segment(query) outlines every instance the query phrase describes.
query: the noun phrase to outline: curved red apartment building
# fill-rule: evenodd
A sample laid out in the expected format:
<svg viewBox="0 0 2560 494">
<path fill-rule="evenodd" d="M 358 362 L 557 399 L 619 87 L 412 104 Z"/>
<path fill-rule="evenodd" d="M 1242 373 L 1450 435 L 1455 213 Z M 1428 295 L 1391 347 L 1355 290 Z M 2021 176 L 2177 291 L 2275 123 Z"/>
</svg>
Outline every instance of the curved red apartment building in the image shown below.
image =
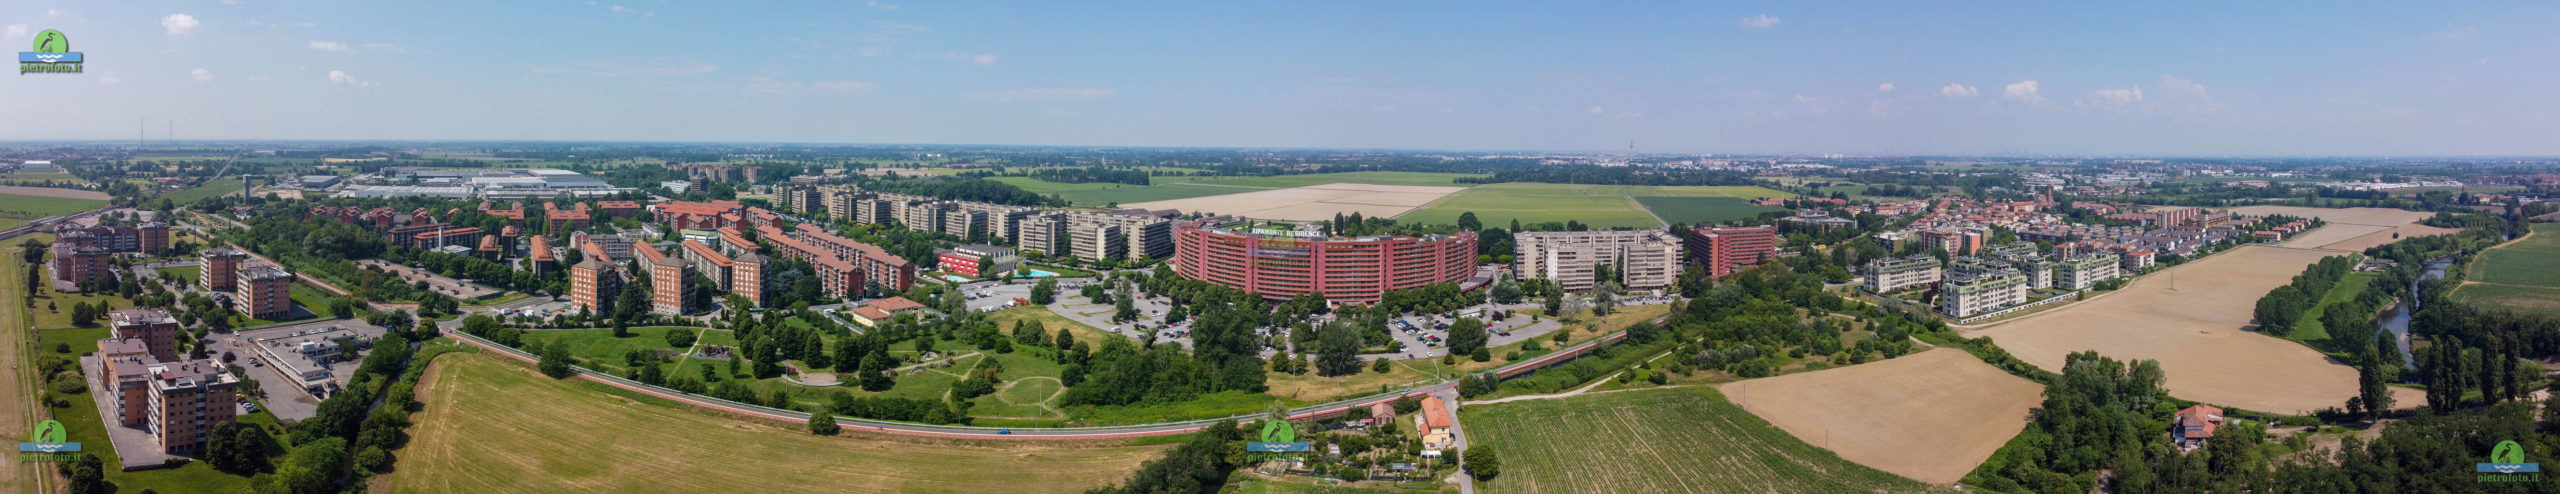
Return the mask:
<svg viewBox="0 0 2560 494">
<path fill-rule="evenodd" d="M 1281 230 L 1241 231 L 1209 226 L 1186 226 L 1176 229 L 1176 272 L 1184 277 L 1258 293 L 1267 299 L 1282 300 L 1310 291 L 1321 291 L 1330 301 L 1376 303 L 1384 291 L 1442 283 L 1465 283 L 1476 269 L 1476 233 L 1464 232 L 1450 235 L 1335 237 Z"/>
</svg>

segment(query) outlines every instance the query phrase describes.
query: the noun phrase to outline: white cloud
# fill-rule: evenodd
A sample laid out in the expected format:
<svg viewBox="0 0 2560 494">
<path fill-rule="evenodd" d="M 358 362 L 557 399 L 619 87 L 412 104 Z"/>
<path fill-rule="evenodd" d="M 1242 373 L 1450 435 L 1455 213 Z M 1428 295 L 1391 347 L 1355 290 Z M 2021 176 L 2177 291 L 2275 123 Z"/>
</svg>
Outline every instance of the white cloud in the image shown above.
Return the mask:
<svg viewBox="0 0 2560 494">
<path fill-rule="evenodd" d="M 1600 115 L 1606 113 L 1605 109 L 1601 106 L 1594 106 L 1589 109 L 1589 113 L 1596 115 Z"/>
<path fill-rule="evenodd" d="M 1956 83 L 1951 83 L 1941 88 L 1940 93 L 1943 96 L 1953 98 L 1969 98 L 1978 95 L 1979 91 L 1976 87 L 1963 85 Z"/>
<path fill-rule="evenodd" d="M 238 5 L 242 2 L 239 0 L 220 0 L 220 3 L 224 5 Z"/>
<path fill-rule="evenodd" d="M 2033 104 L 2040 104 L 2046 101 L 2040 93 L 2038 80 L 2026 80 L 2008 85 L 2004 87 L 2004 95 L 2006 99 Z"/>
<path fill-rule="evenodd" d="M 756 76 L 747 78 L 747 87 L 751 92 L 774 93 L 835 92 L 840 93 L 861 91 L 873 88 L 872 84 L 862 81 L 845 80 L 808 82 L 804 81 L 784 81 L 762 76 Z"/>
<path fill-rule="evenodd" d="M 328 72 L 328 79 L 335 84 L 340 84 L 357 87 L 370 87 L 374 83 L 367 81 L 360 81 L 344 72 L 339 70 L 332 70 Z"/>
<path fill-rule="evenodd" d="M 57 17 L 63 15 L 64 11 L 57 9 L 47 9 L 47 17 Z"/>
<path fill-rule="evenodd" d="M 113 85 L 123 83 L 123 79 L 115 73 L 109 71 L 97 80 L 103 84 Z"/>
<path fill-rule="evenodd" d="M 207 68 L 196 68 L 191 71 L 190 75 L 193 80 L 201 82 L 206 82 L 214 80 L 212 73 Z"/>
<path fill-rule="evenodd" d="M 364 43 L 360 45 L 363 49 L 372 51 L 398 53 L 404 51 L 398 44 L 372 42 L 374 43 Z"/>
<path fill-rule="evenodd" d="M 1751 28 L 1770 28 L 1779 25 L 1780 19 L 1776 17 L 1763 14 L 1743 18 L 1738 22 L 1742 27 Z"/>
<path fill-rule="evenodd" d="M 1591 114 L 1601 116 L 1608 119 L 1615 120 L 1624 120 L 1644 117 L 1641 112 L 1610 112 L 1601 106 L 1594 106 L 1589 109 Z"/>
<path fill-rule="evenodd" d="M 866 2 L 866 5 L 872 8 L 885 11 L 894 11 L 900 8 L 898 5 L 881 2 L 875 0 Z"/>
<path fill-rule="evenodd" d="M 624 13 L 637 14 L 645 16 L 655 16 L 654 11 L 647 11 L 629 8 L 618 4 L 610 7 L 610 11 L 617 13 Z"/>
<path fill-rule="evenodd" d="M 983 66 L 992 66 L 998 64 L 998 56 L 989 54 L 981 54 L 971 57 L 972 63 Z"/>
<path fill-rule="evenodd" d="M 265 81 L 270 79 L 270 77 L 265 75 L 252 75 L 244 78 L 245 80 L 254 81 Z"/>
<path fill-rule="evenodd" d="M 2098 103 L 2109 106 L 2120 106 L 2140 102 L 2144 100 L 2143 90 L 2139 87 L 2125 89 L 2103 89 L 2093 92 L 2094 96 L 2098 98 Z"/>
<path fill-rule="evenodd" d="M 349 46 L 341 42 L 329 41 L 315 41 L 308 42 L 308 47 L 313 50 L 343 53 L 354 51 Z"/>
<path fill-rule="evenodd" d="M 202 24 L 190 14 L 170 14 L 161 20 L 161 24 L 166 30 L 168 35 L 187 35 L 194 34 Z"/>
<path fill-rule="evenodd" d="M 1885 83 L 1881 83 L 1878 87 L 1879 92 L 1893 92 L 1896 88 L 1894 83 L 1887 82 Z"/>
<path fill-rule="evenodd" d="M 2190 98 L 2196 100 L 2209 102 L 2212 98 L 2205 87 L 2198 83 L 2188 80 L 2178 78 L 2171 75 L 2165 74 L 2160 77 L 2160 93 L 2166 98 Z"/>
<path fill-rule="evenodd" d="M 657 61 L 604 61 L 584 62 L 566 65 L 533 65 L 529 67 L 532 72 L 539 74 L 576 74 L 597 77 L 653 76 L 664 77 L 694 76 L 712 73 L 718 70 L 716 65 L 691 60 L 661 60 Z"/>
<path fill-rule="evenodd" d="M 23 24 L 8 25 L 5 29 L 5 39 L 19 39 L 29 36 L 30 26 Z"/>
<path fill-rule="evenodd" d="M 1056 101 L 1116 98 L 1116 90 L 1105 88 L 1032 88 L 982 91 L 974 95 L 973 99 L 986 102 L 1005 103 L 1028 101 Z"/>
</svg>

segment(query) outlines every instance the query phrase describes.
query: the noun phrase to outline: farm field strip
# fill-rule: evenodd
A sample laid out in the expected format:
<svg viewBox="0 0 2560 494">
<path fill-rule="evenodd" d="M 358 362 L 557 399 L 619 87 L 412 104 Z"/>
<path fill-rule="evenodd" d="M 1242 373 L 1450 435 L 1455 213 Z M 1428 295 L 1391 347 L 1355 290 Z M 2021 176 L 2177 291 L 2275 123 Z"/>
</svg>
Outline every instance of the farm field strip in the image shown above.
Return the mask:
<svg viewBox="0 0 2560 494">
<path fill-rule="evenodd" d="M 1476 447 L 1491 447 L 1501 453 L 1504 465 L 1502 476 L 1476 485 L 1485 492 L 1686 492 L 1705 493 L 1763 491 L 1782 485 L 1793 491 L 1854 492 L 1920 492 L 1932 489 L 1925 484 L 1854 464 L 1788 435 L 1726 400 L 1713 388 L 1699 386 L 1600 393 L 1561 399 L 1524 401 L 1462 408 L 1464 426 Z"/>
<path fill-rule="evenodd" d="M 1952 484 L 1979 465 L 2026 426 L 2032 408 L 2040 402 L 2043 386 L 1997 369 L 1958 349 L 1942 348 L 1873 363 L 1722 384 L 1721 389 L 1736 404 L 1810 444 L 1821 445 L 1847 459 L 1866 466 L 1931 483 Z"/>
<path fill-rule="evenodd" d="M 2469 266 L 2465 282 L 2454 291 L 2453 296 L 2472 303 L 2550 314 L 2560 314 L 2560 224 L 2542 223 L 2533 225 L 2529 235 L 2486 250 Z"/>
<path fill-rule="evenodd" d="M 1309 221 L 1330 219 L 1333 215 L 1356 212 L 1369 217 L 1391 217 L 1464 189 L 1455 187 L 1408 186 L 1336 183 L 1185 199 L 1128 204 L 1123 207 L 1150 209 L 1176 209 L 1186 212 L 1204 212 L 1262 219 Z"/>
</svg>

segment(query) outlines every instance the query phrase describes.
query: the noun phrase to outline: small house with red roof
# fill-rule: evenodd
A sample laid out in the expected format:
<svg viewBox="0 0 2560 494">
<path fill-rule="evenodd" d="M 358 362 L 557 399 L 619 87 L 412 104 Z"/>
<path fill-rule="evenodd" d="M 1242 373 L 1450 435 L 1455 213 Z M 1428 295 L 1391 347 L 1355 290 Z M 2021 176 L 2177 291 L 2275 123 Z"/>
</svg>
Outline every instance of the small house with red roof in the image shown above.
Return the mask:
<svg viewBox="0 0 2560 494">
<path fill-rule="evenodd" d="M 2213 437 L 2218 427 L 2225 422 L 2224 412 L 2221 408 L 2200 404 L 2177 411 L 2170 422 L 2171 428 L 2169 432 L 2174 443 L 2187 451 L 2202 447 L 2202 442 Z"/>
</svg>

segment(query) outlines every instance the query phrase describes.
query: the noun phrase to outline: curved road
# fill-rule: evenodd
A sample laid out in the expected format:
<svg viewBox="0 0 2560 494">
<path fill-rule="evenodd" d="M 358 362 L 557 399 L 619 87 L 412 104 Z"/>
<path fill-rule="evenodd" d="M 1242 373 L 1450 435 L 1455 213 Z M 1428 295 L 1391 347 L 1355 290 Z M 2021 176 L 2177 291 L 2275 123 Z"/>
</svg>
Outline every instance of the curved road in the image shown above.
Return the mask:
<svg viewBox="0 0 2560 494">
<path fill-rule="evenodd" d="M 1127 438 L 1194 433 L 1222 420 L 1233 419 L 1243 424 L 1263 417 L 1260 413 L 1230 417 L 1138 425 L 1086 427 L 1014 428 L 922 424 L 837 416 L 837 423 L 844 428 L 882 433 L 930 437 L 1022 440 L 1074 440 Z M 700 407 L 764 419 L 805 423 L 810 413 L 723 400 L 655 386 L 577 367 L 575 371 L 579 377 L 630 391 Z M 1292 420 L 1336 415 L 1409 396 L 1418 397 L 1455 389 L 1456 381 L 1288 410 L 1288 417 Z M 1540 357 L 1500 367 L 1493 372 L 1505 379 L 1582 356 L 1600 343 L 1624 340 L 1623 330 Z M 459 318 L 445 323 L 444 336 L 531 364 L 539 358 L 528 352 L 499 344 L 459 331 Z"/>
</svg>

